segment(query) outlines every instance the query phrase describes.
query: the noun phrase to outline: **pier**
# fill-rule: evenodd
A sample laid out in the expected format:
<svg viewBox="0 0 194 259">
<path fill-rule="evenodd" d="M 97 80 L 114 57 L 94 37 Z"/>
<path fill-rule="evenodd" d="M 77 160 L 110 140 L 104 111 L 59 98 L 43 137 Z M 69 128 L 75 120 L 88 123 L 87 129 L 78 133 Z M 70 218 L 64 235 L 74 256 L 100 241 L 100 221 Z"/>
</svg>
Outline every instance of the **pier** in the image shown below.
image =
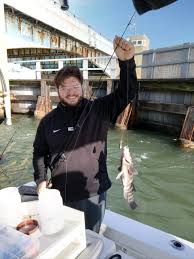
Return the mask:
<svg viewBox="0 0 194 259">
<path fill-rule="evenodd" d="M 194 105 L 194 43 L 188 43 L 183 45 L 147 51 L 143 53 L 141 72 L 141 78 L 139 81 L 138 106 L 138 121 L 143 127 L 154 128 L 172 133 L 173 135 L 180 136 L 180 135 L 188 108 Z M 192 121 L 188 121 L 192 124 L 191 127 L 194 126 Z M 193 134 L 190 140 L 194 139 Z"/>
<path fill-rule="evenodd" d="M 185 44 L 176 47 L 151 50 L 136 55 L 136 59 L 140 55 L 142 55 L 142 65 L 136 67 L 140 71 L 138 80 L 139 84 L 136 109 L 137 118 L 135 120 L 136 124 L 141 124 L 148 127 L 162 128 L 176 133 L 180 131 L 188 108 L 194 104 L 194 44 Z M 35 110 L 37 100 L 40 95 L 40 86 L 42 80 L 47 80 L 47 86 L 50 87 L 50 96 L 53 108 L 55 107 L 58 100 L 56 90 L 52 82 L 54 75 L 60 68 L 62 64 L 77 64 L 83 72 L 84 78 L 84 93 L 87 98 L 94 90 L 94 98 L 108 94 L 115 88 L 118 83 L 119 77 L 118 65 L 116 59 L 113 59 L 109 68 L 109 73 L 103 73 L 103 68 L 95 66 L 96 60 L 100 58 L 91 57 L 89 58 L 55 59 L 55 69 L 45 69 L 45 63 L 49 68 L 49 64 L 54 60 L 34 60 L 35 65 L 35 69 L 29 70 L 31 74 L 31 79 L 21 78 L 23 70 L 10 72 L 10 82 L 13 112 L 26 112 Z M 30 60 L 14 62 L 22 67 L 27 67 Z M 102 75 L 103 86 L 97 92 L 99 78 Z M 111 56 L 100 57 L 105 65 Z"/>
</svg>

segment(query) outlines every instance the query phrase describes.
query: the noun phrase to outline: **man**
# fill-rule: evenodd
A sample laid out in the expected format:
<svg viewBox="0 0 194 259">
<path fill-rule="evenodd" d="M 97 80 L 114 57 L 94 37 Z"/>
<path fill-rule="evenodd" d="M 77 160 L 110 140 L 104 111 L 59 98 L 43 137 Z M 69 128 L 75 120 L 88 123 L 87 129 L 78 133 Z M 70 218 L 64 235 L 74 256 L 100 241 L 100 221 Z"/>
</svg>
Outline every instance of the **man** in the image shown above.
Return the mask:
<svg viewBox="0 0 194 259">
<path fill-rule="evenodd" d="M 110 122 L 115 121 L 117 117 L 134 97 L 135 95 L 137 84 L 134 59 L 134 47 L 128 42 L 120 37 L 116 36 L 114 40 L 114 44 L 115 52 L 119 60 L 120 70 L 120 83 L 118 88 L 113 93 L 93 101 L 83 98 L 83 91 L 82 87 L 83 79 L 79 68 L 70 66 L 62 68 L 57 74 L 55 78 L 55 82 L 60 100 L 58 106 L 48 114 L 40 121 L 34 143 L 33 161 L 34 171 L 34 178 L 38 187 L 38 192 L 44 191 L 47 186 L 47 167 L 51 167 L 51 171 L 52 188 L 59 189 L 65 205 L 84 211 L 86 227 L 94 231 L 99 232 L 100 226 L 104 215 L 106 199 L 106 191 L 112 186 L 108 176 L 106 163 L 107 147 L 107 134 Z"/>
</svg>

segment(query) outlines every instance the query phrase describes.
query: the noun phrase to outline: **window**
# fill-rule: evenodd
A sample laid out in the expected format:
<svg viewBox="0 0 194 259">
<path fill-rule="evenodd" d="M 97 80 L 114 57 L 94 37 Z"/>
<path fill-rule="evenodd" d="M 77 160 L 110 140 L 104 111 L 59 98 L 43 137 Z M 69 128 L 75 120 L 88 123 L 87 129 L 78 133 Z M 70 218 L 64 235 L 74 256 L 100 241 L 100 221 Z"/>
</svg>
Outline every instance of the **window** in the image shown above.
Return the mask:
<svg viewBox="0 0 194 259">
<path fill-rule="evenodd" d="M 145 40 L 133 40 L 132 42 L 134 46 L 145 46 Z"/>
</svg>

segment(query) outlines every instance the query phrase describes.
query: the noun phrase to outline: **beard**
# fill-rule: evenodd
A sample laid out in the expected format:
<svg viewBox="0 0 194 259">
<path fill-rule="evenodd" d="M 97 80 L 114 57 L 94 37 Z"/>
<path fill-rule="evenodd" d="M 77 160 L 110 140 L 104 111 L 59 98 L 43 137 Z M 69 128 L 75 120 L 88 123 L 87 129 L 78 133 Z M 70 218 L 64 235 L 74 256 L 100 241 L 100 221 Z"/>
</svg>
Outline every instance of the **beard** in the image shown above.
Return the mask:
<svg viewBox="0 0 194 259">
<path fill-rule="evenodd" d="M 76 103 L 71 103 L 64 100 L 66 99 L 64 99 L 59 96 L 60 101 L 63 105 L 68 106 L 74 107 L 78 106 L 83 98 L 83 96 L 81 96 L 78 98 Z"/>
</svg>

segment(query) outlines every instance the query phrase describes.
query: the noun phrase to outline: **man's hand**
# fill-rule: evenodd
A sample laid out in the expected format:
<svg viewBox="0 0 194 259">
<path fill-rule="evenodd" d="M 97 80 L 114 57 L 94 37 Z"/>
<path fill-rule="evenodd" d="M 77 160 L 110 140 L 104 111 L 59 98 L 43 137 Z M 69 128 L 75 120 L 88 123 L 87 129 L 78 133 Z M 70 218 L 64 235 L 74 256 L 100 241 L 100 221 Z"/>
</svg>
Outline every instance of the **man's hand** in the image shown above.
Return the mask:
<svg viewBox="0 0 194 259">
<path fill-rule="evenodd" d="M 43 191 L 46 190 L 47 186 L 47 183 L 48 182 L 44 181 L 42 182 L 38 185 L 37 190 L 38 194 L 41 194 L 39 193 Z"/>
<path fill-rule="evenodd" d="M 115 35 L 114 41 L 113 43 L 115 52 L 118 58 L 119 59 L 123 61 L 131 59 L 134 55 L 135 54 L 135 50 L 133 44 L 132 44 L 126 40 L 120 37 L 116 36 Z"/>
</svg>

